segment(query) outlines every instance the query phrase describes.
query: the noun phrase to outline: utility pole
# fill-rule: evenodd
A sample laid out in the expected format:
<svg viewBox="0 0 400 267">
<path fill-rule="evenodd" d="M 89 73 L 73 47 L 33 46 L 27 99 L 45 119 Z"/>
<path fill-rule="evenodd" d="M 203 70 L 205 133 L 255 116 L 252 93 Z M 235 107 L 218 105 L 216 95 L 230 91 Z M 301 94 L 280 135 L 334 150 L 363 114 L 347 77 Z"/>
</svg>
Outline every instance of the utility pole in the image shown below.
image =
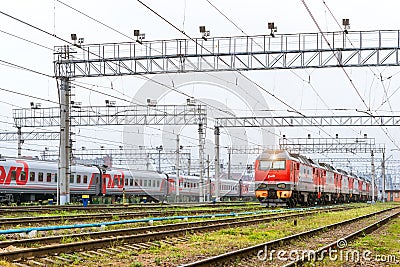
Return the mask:
<svg viewBox="0 0 400 267">
<path fill-rule="evenodd" d="M 148 152 L 146 155 L 146 170 L 148 171 L 149 170 L 150 162 L 150 156 Z"/>
<path fill-rule="evenodd" d="M 210 168 L 210 158 L 208 153 L 207 158 L 207 169 L 208 185 L 208 194 L 207 201 L 211 201 L 211 185 Z"/>
<path fill-rule="evenodd" d="M 219 181 L 220 163 L 220 148 L 219 143 L 220 129 L 219 127 L 215 127 L 214 131 L 215 139 L 215 177 L 214 181 L 215 181 L 214 189 L 215 193 L 215 201 L 219 201 Z"/>
<path fill-rule="evenodd" d="M 385 186 L 386 188 L 386 183 L 385 179 L 386 181 L 385 168 L 385 152 L 383 152 L 382 159 L 382 166 L 381 164 L 382 170 L 382 183 L 383 181 L 382 188 L 382 202 L 386 202 L 386 191 Z"/>
<path fill-rule="evenodd" d="M 179 187 L 180 171 L 180 167 L 179 163 L 180 157 L 180 146 L 179 133 L 177 136 L 177 142 L 176 159 L 176 200 L 178 203 L 179 199 Z"/>
<path fill-rule="evenodd" d="M 372 149 L 371 152 L 371 179 L 372 195 L 372 203 L 375 203 L 375 175 L 374 158 L 374 153 Z"/>
<path fill-rule="evenodd" d="M 204 131 L 203 124 L 201 123 L 199 123 L 198 134 L 199 132 L 199 155 L 200 167 L 200 171 L 199 196 L 199 202 L 204 202 L 204 179 L 203 175 L 204 169 L 203 171 L 204 165 L 204 142 L 203 144 L 204 137 L 203 139 Z"/>
<path fill-rule="evenodd" d="M 189 154 L 188 163 L 188 176 L 190 176 L 191 168 L 191 159 Z"/>
<path fill-rule="evenodd" d="M 22 136 L 21 127 L 17 127 L 17 135 L 18 141 L 17 139 L 18 145 L 17 143 L 18 147 L 17 156 L 18 158 L 21 157 L 22 153 L 21 154 L 23 139 L 22 141 Z"/>
<path fill-rule="evenodd" d="M 161 145 L 159 146 L 157 146 L 156 149 L 158 152 L 158 173 L 161 173 L 161 151 L 163 150 L 163 146 Z"/>
<path fill-rule="evenodd" d="M 70 202 L 70 188 L 69 184 L 70 166 L 70 161 L 69 163 L 70 155 L 70 112 L 69 108 L 70 98 L 69 100 L 70 92 L 70 83 L 69 78 L 61 78 L 60 81 L 60 146 L 59 177 L 59 185 L 60 193 L 59 200 L 59 204 L 64 205 Z M 68 54 L 68 51 L 65 52 Z M 68 47 L 65 49 L 69 49 Z"/>
<path fill-rule="evenodd" d="M 231 179 L 231 148 L 228 148 L 228 180 Z"/>
</svg>

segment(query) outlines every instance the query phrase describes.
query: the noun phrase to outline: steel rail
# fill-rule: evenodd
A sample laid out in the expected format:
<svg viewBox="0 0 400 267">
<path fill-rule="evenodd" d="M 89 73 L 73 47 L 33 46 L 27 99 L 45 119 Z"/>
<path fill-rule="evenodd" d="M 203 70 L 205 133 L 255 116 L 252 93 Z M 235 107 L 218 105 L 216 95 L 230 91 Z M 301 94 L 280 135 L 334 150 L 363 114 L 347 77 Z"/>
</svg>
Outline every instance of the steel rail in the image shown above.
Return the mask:
<svg viewBox="0 0 400 267">
<path fill-rule="evenodd" d="M 52 237 L 39 238 L 28 240 L 5 241 L 0 243 L 0 247 L 5 247 L 11 245 L 21 245 L 44 244 L 54 242 L 58 242 L 66 237 L 71 238 L 96 237 L 96 239 L 79 242 L 52 245 L 33 248 L 24 248 L 19 250 L 0 252 L 0 258 L 4 259 L 8 261 L 13 261 L 36 257 L 41 257 L 63 253 L 72 253 L 70 252 L 108 247 L 115 242 L 128 243 L 133 243 L 148 242 L 162 240 L 168 237 L 184 236 L 189 232 L 205 232 L 214 231 L 225 228 L 238 227 L 268 222 L 274 220 L 306 216 L 322 212 L 329 212 L 333 209 L 317 209 L 312 211 L 300 212 L 295 212 L 284 215 L 270 216 L 276 214 L 267 214 L 261 215 L 255 220 L 253 215 L 246 218 L 232 218 L 220 220 L 210 220 L 198 222 L 191 222 L 158 226 L 154 226 L 138 228 L 124 229 L 92 233 L 80 234 Z M 344 209 L 347 207 L 342 207 L 339 209 Z"/>
<path fill-rule="evenodd" d="M 263 251 L 265 247 L 272 248 L 280 245 L 285 244 L 292 240 L 310 236 L 322 231 L 344 225 L 363 219 L 368 218 L 392 210 L 396 208 L 389 208 L 383 210 L 364 215 L 354 218 L 314 229 L 285 237 L 270 241 L 260 244 L 254 246 L 248 247 L 234 251 L 229 252 L 219 255 L 202 260 L 186 264 L 180 265 L 180 267 L 207 266 L 226 266 L 228 263 L 233 262 L 237 259 L 251 256 L 256 255 L 259 251 Z M 400 212 L 399 210 L 395 215 L 398 215 Z"/>
<path fill-rule="evenodd" d="M 0 228 L 8 226 L 29 224 L 27 225 L 46 223 L 62 223 L 66 221 L 74 221 L 97 220 L 112 219 L 117 216 L 121 219 L 138 218 L 148 216 L 164 216 L 183 215 L 188 214 L 192 215 L 201 214 L 209 214 L 210 210 L 200 209 L 202 210 L 181 210 L 159 211 L 130 212 L 122 213 L 116 213 L 77 215 L 71 215 L 49 216 L 26 217 L 12 218 L 0 218 Z M 233 212 L 242 210 L 244 209 L 225 209 L 220 212 Z"/>
<path fill-rule="evenodd" d="M 337 247 L 338 242 L 342 240 L 349 241 L 353 240 L 360 236 L 370 233 L 389 222 L 391 219 L 399 215 L 400 213 L 400 212 L 397 212 L 397 213 L 389 216 L 367 226 L 346 236 L 327 245 L 322 247 L 314 252 L 318 259 L 323 259 L 322 255 L 329 255 L 323 253 L 329 252 L 330 249 Z M 293 261 L 283 266 L 284 267 L 301 266 L 306 262 L 310 260 L 307 254 L 303 259 L 301 257 L 298 261 Z"/>
</svg>

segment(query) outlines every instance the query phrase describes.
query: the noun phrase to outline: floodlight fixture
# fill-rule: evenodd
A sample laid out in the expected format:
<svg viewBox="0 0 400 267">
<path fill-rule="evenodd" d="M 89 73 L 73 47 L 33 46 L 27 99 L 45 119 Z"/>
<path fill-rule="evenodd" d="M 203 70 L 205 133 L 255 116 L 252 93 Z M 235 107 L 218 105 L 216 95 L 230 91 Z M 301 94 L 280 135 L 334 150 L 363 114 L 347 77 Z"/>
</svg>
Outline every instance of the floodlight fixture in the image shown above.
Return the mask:
<svg viewBox="0 0 400 267">
<path fill-rule="evenodd" d="M 348 29 L 350 29 L 350 24 L 349 19 L 342 19 L 342 24 L 344 27 L 344 33 L 346 34 L 348 33 Z"/>
<path fill-rule="evenodd" d="M 76 41 L 77 39 L 77 35 L 75 34 L 71 34 L 71 40 Z"/>
<path fill-rule="evenodd" d="M 193 98 L 187 98 L 187 105 L 190 106 L 195 106 L 196 102 L 197 101 Z"/>
<path fill-rule="evenodd" d="M 147 105 L 153 107 L 155 107 L 157 104 L 157 100 L 149 99 L 147 99 Z"/>
<path fill-rule="evenodd" d="M 116 101 L 106 100 L 105 101 L 106 107 L 115 107 L 116 105 Z"/>
<path fill-rule="evenodd" d="M 136 38 L 136 42 L 138 42 L 138 43 L 142 44 L 142 43 L 145 38 L 145 33 L 140 33 L 140 30 L 134 30 L 134 35 Z"/>
<path fill-rule="evenodd" d="M 81 108 L 82 104 L 82 102 L 79 102 L 71 101 L 71 104 L 72 108 Z"/>
<path fill-rule="evenodd" d="M 38 103 L 30 102 L 31 109 L 40 109 L 41 107 L 41 103 Z"/>
<path fill-rule="evenodd" d="M 207 31 L 205 26 L 199 26 L 200 33 L 202 34 L 202 38 L 207 41 L 207 37 L 211 36 L 210 35 L 210 31 Z"/>
<path fill-rule="evenodd" d="M 274 24 L 274 22 L 268 22 L 268 28 L 270 31 L 270 35 L 273 37 L 275 37 L 275 34 L 273 33 L 277 32 L 277 28 Z"/>
</svg>

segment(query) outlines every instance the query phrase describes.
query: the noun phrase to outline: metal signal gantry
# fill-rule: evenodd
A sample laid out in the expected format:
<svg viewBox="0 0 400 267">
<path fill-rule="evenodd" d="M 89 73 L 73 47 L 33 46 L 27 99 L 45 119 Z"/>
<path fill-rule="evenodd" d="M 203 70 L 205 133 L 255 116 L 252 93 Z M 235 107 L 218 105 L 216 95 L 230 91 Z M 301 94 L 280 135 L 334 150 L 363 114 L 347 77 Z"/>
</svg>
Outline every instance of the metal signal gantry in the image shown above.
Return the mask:
<svg viewBox="0 0 400 267">
<path fill-rule="evenodd" d="M 25 132 L 21 133 L 21 137 L 20 137 L 19 137 L 17 132 L 1 132 L 0 135 L 0 141 L 16 141 L 20 139 L 18 138 L 21 138 L 21 140 L 59 140 L 60 134 L 59 132 L 49 132 L 37 131 L 34 131 L 30 132 Z"/>
<path fill-rule="evenodd" d="M 275 117 L 271 116 L 269 117 L 232 117 L 216 118 L 216 122 L 214 134 L 215 134 L 216 152 L 216 178 L 219 174 L 219 147 L 219 135 L 221 127 L 227 128 L 232 127 L 302 127 L 329 126 L 334 127 L 367 126 L 400 126 L 400 116 L 364 116 L 295 116 L 281 117 L 283 116 Z M 371 153 L 372 184 L 374 185 L 375 168 L 374 165 L 374 146 L 369 149 L 364 148 L 361 152 L 361 148 L 357 151 L 364 153 Z M 385 152 L 385 147 L 378 147 L 376 152 L 382 153 L 384 163 Z M 382 171 L 383 181 L 385 180 L 384 169 L 384 164 L 382 166 Z M 347 153 L 352 151 L 344 149 L 341 151 Z M 324 146 L 326 150 L 328 147 Z"/>
<path fill-rule="evenodd" d="M 189 105 L 158 105 L 154 107 L 137 105 L 139 106 L 91 106 L 75 108 L 71 109 L 70 122 L 70 126 L 88 126 L 111 125 L 196 125 L 201 124 L 206 125 L 207 115 L 206 105 L 187 106 Z M 51 108 L 29 109 L 31 108 L 21 109 L 14 109 L 13 114 L 14 122 L 17 127 L 43 127 L 60 126 L 60 108 L 56 107 Z"/>
<path fill-rule="evenodd" d="M 74 108 L 69 105 L 69 84 L 64 81 L 61 87 L 64 92 L 59 93 L 63 98 L 61 108 L 40 108 L 14 109 L 13 113 L 15 124 L 19 130 L 22 127 L 43 127 L 60 126 L 60 167 L 60 204 L 64 204 L 69 202 L 69 179 L 67 179 L 71 154 L 70 131 L 70 126 L 87 126 L 110 125 L 199 125 L 199 147 L 204 148 L 205 130 L 203 134 L 203 129 L 207 124 L 207 111 L 205 105 L 176 105 L 136 106 L 114 106 L 80 107 Z M 64 158 L 66 154 L 69 158 Z"/>
<path fill-rule="evenodd" d="M 92 45 L 66 46 L 55 46 L 54 63 L 55 76 L 58 80 L 60 96 L 60 155 L 64 155 L 60 159 L 60 180 L 67 183 L 69 146 L 69 128 L 70 80 L 74 78 L 108 76 L 139 75 L 145 74 L 223 71 L 258 70 L 308 68 L 340 67 L 381 66 L 399 66 L 398 52 L 400 40 L 399 31 L 377 31 L 341 32 L 275 35 L 271 36 L 266 35 L 196 39 L 181 39 L 146 42 L 142 40 L 136 43 L 130 42 Z M 202 136 L 202 128 L 199 123 L 199 135 Z M 216 141 L 216 155 L 220 152 Z M 218 167 L 216 167 L 216 179 L 218 179 Z M 199 143 L 200 151 L 204 144 Z M 216 195 L 218 200 L 219 193 L 217 188 Z"/>
<path fill-rule="evenodd" d="M 287 150 L 293 153 L 370 153 L 372 150 L 376 153 L 385 153 L 385 148 L 384 144 L 376 144 L 374 138 L 288 138 L 283 138 L 279 140 L 279 145 L 281 149 Z"/>
<path fill-rule="evenodd" d="M 22 149 L 22 144 L 27 140 L 59 140 L 60 136 L 60 132 L 44 132 L 40 131 L 34 132 L 36 131 L 28 132 L 21 132 L 21 127 L 18 127 L 18 131 L 16 132 L 4 132 L 0 133 L 0 141 L 17 141 L 18 148 L 17 151 L 17 156 L 20 157 L 23 155 L 21 153 Z"/>
<path fill-rule="evenodd" d="M 63 46 L 55 46 L 55 76 L 59 78 L 69 78 L 111 76 L 136 75 L 166 73 L 203 72 L 284 69 L 337 67 L 384 66 L 399 66 L 399 55 L 400 31 L 396 30 L 386 31 L 360 31 L 313 33 L 285 34 L 247 36 L 225 37 L 210 37 L 205 40 L 203 38 L 134 42 L 82 45 L 73 49 Z"/>
<path fill-rule="evenodd" d="M 394 116 L 368 116 L 362 115 L 364 116 L 285 116 L 253 117 L 231 117 L 217 118 L 216 126 L 219 127 L 288 127 L 298 127 L 333 126 L 337 127 L 346 126 L 346 127 L 353 126 L 400 126 L 400 115 Z"/>
</svg>

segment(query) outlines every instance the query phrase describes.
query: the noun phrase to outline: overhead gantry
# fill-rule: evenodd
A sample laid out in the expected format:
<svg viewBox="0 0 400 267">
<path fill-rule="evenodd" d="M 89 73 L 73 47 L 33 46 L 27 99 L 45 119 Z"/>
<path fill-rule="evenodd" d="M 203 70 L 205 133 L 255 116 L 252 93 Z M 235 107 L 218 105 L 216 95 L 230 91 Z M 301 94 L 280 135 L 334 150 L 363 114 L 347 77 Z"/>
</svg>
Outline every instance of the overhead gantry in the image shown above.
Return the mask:
<svg viewBox="0 0 400 267">
<path fill-rule="evenodd" d="M 89 77 L 137 75 L 171 73 L 262 70 L 283 69 L 342 67 L 390 66 L 399 66 L 399 53 L 400 35 L 398 30 L 388 31 L 346 31 L 319 33 L 283 34 L 210 38 L 198 38 L 152 41 L 144 41 L 90 45 L 60 46 L 55 46 L 54 61 L 55 76 L 58 81 L 60 94 L 60 178 L 61 182 L 67 182 L 68 170 L 70 112 L 69 108 L 70 84 L 71 79 Z M 216 135 L 219 134 L 220 125 L 216 129 Z M 66 203 L 64 198 L 60 204 Z M 202 154 L 200 160 L 202 165 Z"/>
</svg>

